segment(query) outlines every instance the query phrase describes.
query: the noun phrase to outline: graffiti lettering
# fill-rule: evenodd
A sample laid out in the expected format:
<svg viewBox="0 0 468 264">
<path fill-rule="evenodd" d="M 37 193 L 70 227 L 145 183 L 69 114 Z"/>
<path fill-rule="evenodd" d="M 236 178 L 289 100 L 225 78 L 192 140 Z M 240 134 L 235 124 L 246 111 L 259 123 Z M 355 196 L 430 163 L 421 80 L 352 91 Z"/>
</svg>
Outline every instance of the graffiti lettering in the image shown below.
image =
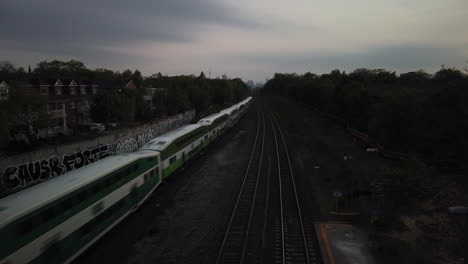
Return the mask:
<svg viewBox="0 0 468 264">
<path fill-rule="evenodd" d="M 44 181 L 82 167 L 109 156 L 123 153 L 134 152 L 155 137 L 188 123 L 195 115 L 195 111 L 190 111 L 184 114 L 169 118 L 151 126 L 132 133 L 125 133 L 115 137 L 116 139 L 114 143 L 107 145 L 101 145 L 81 151 L 72 153 L 68 153 L 61 156 L 54 156 L 47 158 L 14 166 L 10 166 L 3 170 L 1 177 L 4 186 L 8 189 L 23 188 L 39 181 Z"/>
<path fill-rule="evenodd" d="M 56 176 L 58 176 L 75 169 L 80 168 L 93 162 L 106 157 L 110 155 L 108 149 L 108 145 L 102 145 L 104 146 L 99 146 L 92 149 L 87 149 L 81 152 L 66 154 L 61 158 L 54 156 L 47 159 L 37 161 L 33 163 L 21 164 L 17 166 L 13 166 L 9 167 L 4 170 L 2 179 L 5 186 L 9 188 L 22 187 L 29 185 L 40 180 L 46 180 Z"/>
<path fill-rule="evenodd" d="M 45 180 L 51 177 L 51 170 L 49 166 L 49 161 L 47 160 L 43 160 L 40 162 L 41 166 L 41 180 Z"/>
<path fill-rule="evenodd" d="M 18 169 L 17 167 L 9 167 L 3 171 L 3 179 L 4 185 L 8 188 L 13 188 L 18 186 L 21 185 L 21 181 L 18 177 L 17 173 Z"/>
</svg>

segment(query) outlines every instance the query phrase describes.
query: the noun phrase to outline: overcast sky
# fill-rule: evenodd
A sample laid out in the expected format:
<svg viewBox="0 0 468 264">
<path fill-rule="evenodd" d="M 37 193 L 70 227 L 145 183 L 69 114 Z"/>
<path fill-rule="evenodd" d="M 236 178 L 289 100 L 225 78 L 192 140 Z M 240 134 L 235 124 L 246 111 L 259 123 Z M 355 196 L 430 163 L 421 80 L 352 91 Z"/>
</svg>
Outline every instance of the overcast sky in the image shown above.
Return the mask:
<svg viewBox="0 0 468 264">
<path fill-rule="evenodd" d="M 140 69 L 145 75 L 160 72 L 170 75 L 208 73 L 210 66 L 213 78 L 224 73 L 231 77 L 263 81 L 277 72 L 310 72 L 323 73 L 336 68 L 348 71 L 361 67 L 384 68 L 401 72 L 422 69 L 433 72 L 443 64 L 449 67 L 468 68 L 468 0 L 302 0 L 175 0 L 82 0 L 78 1 L 58 0 L 0 0 L 0 60 L 9 60 L 18 66 L 35 65 L 38 61 L 57 59 L 64 60 L 75 59 L 83 61 L 90 68 L 103 67 L 115 70 Z"/>
</svg>

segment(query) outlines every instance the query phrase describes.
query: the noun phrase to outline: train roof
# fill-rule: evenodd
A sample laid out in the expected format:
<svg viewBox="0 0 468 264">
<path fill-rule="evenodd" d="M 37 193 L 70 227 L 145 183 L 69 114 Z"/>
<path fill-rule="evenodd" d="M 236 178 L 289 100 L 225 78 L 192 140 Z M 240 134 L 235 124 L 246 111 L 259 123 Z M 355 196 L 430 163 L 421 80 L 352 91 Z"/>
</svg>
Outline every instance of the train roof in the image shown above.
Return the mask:
<svg viewBox="0 0 468 264">
<path fill-rule="evenodd" d="M 135 153 L 124 154 L 113 156 L 97 161 L 79 169 L 77 169 L 21 191 L 1 199 L 0 200 L 0 229 L 7 223 L 28 213 L 46 204 L 51 201 L 59 198 L 90 183 L 108 173 L 114 169 L 121 167 L 135 160 L 139 157 L 144 156 L 154 155 L 154 152 L 133 152 Z"/>
<path fill-rule="evenodd" d="M 225 115 L 226 115 L 226 113 L 220 112 L 221 113 L 216 113 L 199 120 L 197 123 L 201 125 L 210 125 L 217 119 Z"/>
<path fill-rule="evenodd" d="M 253 98 L 251 97 L 249 97 L 245 99 L 238 104 L 243 104 L 244 105 L 248 103 L 249 102 L 251 102 L 249 101 Z"/>
<path fill-rule="evenodd" d="M 231 114 L 233 111 L 238 109 L 240 107 L 237 105 L 238 104 L 234 105 L 219 112 L 222 113 L 226 113 L 230 115 L 231 115 Z"/>
<path fill-rule="evenodd" d="M 239 106 L 247 104 L 251 99 L 251 97 L 249 97 L 245 99 L 238 103 L 237 106 Z"/>
<path fill-rule="evenodd" d="M 202 126 L 198 124 L 190 124 L 167 133 L 152 139 L 152 140 L 147 143 L 141 148 L 139 149 L 144 150 L 149 150 L 162 151 L 176 139 L 197 129 Z"/>
</svg>

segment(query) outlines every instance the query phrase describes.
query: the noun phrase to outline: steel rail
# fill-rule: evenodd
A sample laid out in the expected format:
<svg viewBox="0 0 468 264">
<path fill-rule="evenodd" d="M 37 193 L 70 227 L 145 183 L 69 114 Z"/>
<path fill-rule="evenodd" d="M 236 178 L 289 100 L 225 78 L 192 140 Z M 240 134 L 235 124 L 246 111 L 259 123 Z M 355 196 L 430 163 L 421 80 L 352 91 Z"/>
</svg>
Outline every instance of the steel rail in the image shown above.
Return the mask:
<svg viewBox="0 0 468 264">
<path fill-rule="evenodd" d="M 241 253 L 241 257 L 240 262 L 242 262 L 245 254 L 245 247 L 246 241 L 248 237 L 248 232 L 250 228 L 250 225 L 257 188 L 260 171 L 261 167 L 261 163 L 263 158 L 264 143 L 265 133 L 265 126 L 264 113 L 258 105 L 257 108 L 257 114 L 259 122 L 258 121 L 254 145 L 249 159 L 249 162 L 246 169 L 241 187 L 234 207 L 220 248 L 217 256 L 216 263 L 220 263 L 230 232 L 231 231 L 234 219 L 238 210 L 242 195 L 244 191 L 249 173 L 251 169 L 253 157 L 258 150 L 260 123 L 263 123 L 262 143 L 258 171 L 256 175 L 256 179 L 254 195 L 252 201 L 248 223 L 247 232 L 243 241 L 243 245 Z"/>
<path fill-rule="evenodd" d="M 281 222 L 282 244 L 282 263 L 285 264 L 286 262 L 286 255 L 285 248 L 286 240 L 285 242 L 284 217 L 284 213 L 282 189 L 281 178 L 281 170 L 279 150 L 278 142 L 278 138 L 275 127 L 277 128 L 281 137 L 282 144 L 286 155 L 290 174 L 290 178 L 292 183 L 295 200 L 296 207 L 299 218 L 299 222 L 301 230 L 302 237 L 305 253 L 306 263 L 310 264 L 310 261 L 305 231 L 303 223 L 303 219 L 299 201 L 294 176 L 288 151 L 285 141 L 283 133 L 279 124 L 275 116 L 269 111 L 268 116 L 274 128 L 273 130 L 274 134 L 277 155 L 278 161 L 278 172 L 280 191 L 280 202 Z M 276 122 L 276 127 L 273 123 L 273 120 Z"/>
</svg>

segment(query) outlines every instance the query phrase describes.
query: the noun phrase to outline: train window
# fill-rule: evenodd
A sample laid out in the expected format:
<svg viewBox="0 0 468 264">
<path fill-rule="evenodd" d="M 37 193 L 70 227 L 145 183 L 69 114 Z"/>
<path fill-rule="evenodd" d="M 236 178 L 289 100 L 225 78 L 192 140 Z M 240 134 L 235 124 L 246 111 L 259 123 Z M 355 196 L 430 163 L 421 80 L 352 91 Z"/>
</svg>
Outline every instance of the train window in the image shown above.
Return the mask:
<svg viewBox="0 0 468 264">
<path fill-rule="evenodd" d="M 97 193 L 101 190 L 101 187 L 99 183 L 97 184 L 95 184 L 92 188 L 92 193 L 96 194 Z"/>
<path fill-rule="evenodd" d="M 115 203 L 114 205 L 113 205 L 107 209 L 107 213 L 108 212 L 110 216 L 112 216 L 116 210 L 117 208 Z"/>
<path fill-rule="evenodd" d="M 144 176 L 144 182 L 147 182 L 148 181 L 150 176 L 149 173 L 146 173 Z"/>
<path fill-rule="evenodd" d="M 56 214 L 55 209 L 54 211 L 54 207 L 50 207 L 41 214 L 41 220 L 42 218 L 43 222 L 47 222 L 54 218 Z"/>
<path fill-rule="evenodd" d="M 133 184 L 130 190 L 130 193 L 129 195 L 133 201 L 135 199 L 138 197 L 137 184 L 135 184 L 137 183 Z"/>
<path fill-rule="evenodd" d="M 133 172 L 135 172 L 139 170 L 139 164 L 137 164 L 139 163 L 135 164 L 132 166 Z"/>
<path fill-rule="evenodd" d="M 30 219 L 23 221 L 18 227 L 18 232 L 20 235 L 24 235 L 32 231 L 33 227 L 33 225 L 31 219 Z"/>
<path fill-rule="evenodd" d="M 67 199 L 61 203 L 61 207 L 63 211 L 69 210 L 73 205 L 73 199 L 71 198 L 69 198 Z"/>
<path fill-rule="evenodd" d="M 78 198 L 79 202 L 84 202 L 86 200 L 87 196 L 87 192 L 88 191 L 84 190 L 78 194 Z"/>
<path fill-rule="evenodd" d="M 208 139 L 208 135 L 205 135 L 205 140 Z"/>
<path fill-rule="evenodd" d="M 122 172 L 119 172 L 115 175 L 116 181 L 119 181 L 124 178 L 124 171 L 120 171 Z"/>
<path fill-rule="evenodd" d="M 87 234 L 91 231 L 91 223 L 88 223 L 84 225 L 80 228 L 80 232 L 81 236 L 85 236 Z"/>
<path fill-rule="evenodd" d="M 175 162 L 176 160 L 176 156 L 174 156 L 170 158 L 169 163 L 171 164 Z"/>
<path fill-rule="evenodd" d="M 106 188 L 112 185 L 112 179 L 113 178 L 109 177 L 105 180 L 104 184 Z"/>
</svg>

